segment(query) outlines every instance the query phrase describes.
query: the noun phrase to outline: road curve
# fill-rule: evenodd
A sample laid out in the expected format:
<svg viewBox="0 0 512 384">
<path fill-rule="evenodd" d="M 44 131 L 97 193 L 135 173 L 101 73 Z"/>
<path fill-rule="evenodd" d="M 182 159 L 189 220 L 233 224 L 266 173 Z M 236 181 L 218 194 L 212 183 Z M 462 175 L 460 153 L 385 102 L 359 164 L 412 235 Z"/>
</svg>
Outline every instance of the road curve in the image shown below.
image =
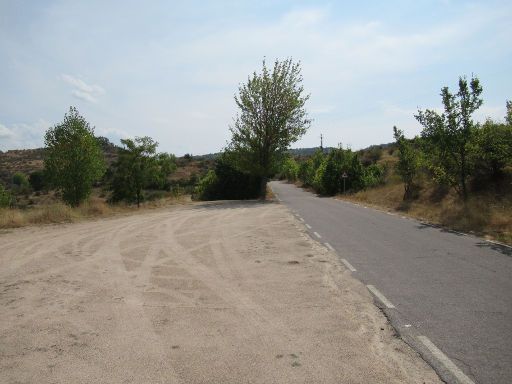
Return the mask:
<svg viewBox="0 0 512 384">
<path fill-rule="evenodd" d="M 320 198 L 293 185 L 279 182 L 272 182 L 271 187 L 279 200 L 293 211 L 303 221 L 313 238 L 336 251 L 341 259 L 354 275 L 367 286 L 404 340 L 417 349 L 448 383 L 478 383 L 507 384 L 512 382 L 512 249 L 488 242 L 482 239 L 441 229 L 410 219 L 331 198 Z"/>
</svg>

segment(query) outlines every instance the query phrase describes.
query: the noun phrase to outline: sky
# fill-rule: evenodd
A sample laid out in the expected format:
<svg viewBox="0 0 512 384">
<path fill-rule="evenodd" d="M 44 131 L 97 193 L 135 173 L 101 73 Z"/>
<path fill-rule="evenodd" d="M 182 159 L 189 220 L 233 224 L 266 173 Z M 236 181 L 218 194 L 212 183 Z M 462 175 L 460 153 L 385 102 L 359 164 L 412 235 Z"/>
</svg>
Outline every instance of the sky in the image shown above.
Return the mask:
<svg viewBox="0 0 512 384">
<path fill-rule="evenodd" d="M 62 121 L 70 106 L 75 106 L 94 128 L 96 135 L 106 136 L 117 145 L 122 137 L 150 136 L 159 143 L 159 150 L 181 155 L 188 153 L 196 155 L 220 151 L 230 139 L 229 127 L 237 113 L 234 97 L 240 84 L 246 82 L 250 73 L 261 70 L 263 58 L 270 62 L 290 58 L 301 63 L 304 90 L 311 96 L 305 107 L 313 121 L 309 131 L 291 147 L 318 147 L 322 133 L 325 146 L 343 145 L 355 149 L 393 141 L 392 128 L 395 124 L 409 137 L 419 134 L 422 128 L 413 116 L 420 109 L 441 109 L 440 89 L 445 85 L 456 91 L 459 76 L 478 76 L 482 84 L 484 104 L 474 116 L 478 122 L 489 118 L 504 120 L 506 100 L 512 99 L 512 2 L 508 1 L 299 1 L 94 1 L 23 1 L 0 0 L 0 150 L 42 147 L 45 130 Z"/>
</svg>

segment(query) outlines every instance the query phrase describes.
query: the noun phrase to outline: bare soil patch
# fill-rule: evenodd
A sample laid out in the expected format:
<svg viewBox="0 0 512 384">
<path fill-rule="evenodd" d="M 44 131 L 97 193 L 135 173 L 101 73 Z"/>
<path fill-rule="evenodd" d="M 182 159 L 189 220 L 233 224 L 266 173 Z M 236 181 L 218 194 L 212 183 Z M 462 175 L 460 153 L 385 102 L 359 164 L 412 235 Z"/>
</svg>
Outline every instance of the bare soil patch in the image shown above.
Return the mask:
<svg viewBox="0 0 512 384">
<path fill-rule="evenodd" d="M 0 383 L 379 383 L 440 383 L 439 379 L 429 366 L 393 333 L 385 318 L 374 305 L 365 287 L 351 276 L 334 255 L 309 238 L 302 225 L 281 204 L 256 202 L 224 202 L 175 207 L 129 216 L 39 228 L 32 227 L 13 230 L 0 236 Z"/>
</svg>

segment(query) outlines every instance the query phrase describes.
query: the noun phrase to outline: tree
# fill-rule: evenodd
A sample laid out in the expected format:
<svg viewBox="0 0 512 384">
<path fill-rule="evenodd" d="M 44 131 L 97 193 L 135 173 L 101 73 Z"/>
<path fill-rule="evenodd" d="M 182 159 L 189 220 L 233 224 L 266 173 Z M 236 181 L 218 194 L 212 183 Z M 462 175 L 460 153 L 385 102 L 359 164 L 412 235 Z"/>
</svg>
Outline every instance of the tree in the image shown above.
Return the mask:
<svg viewBox="0 0 512 384">
<path fill-rule="evenodd" d="M 469 83 L 465 77 L 459 77 L 459 90 L 454 96 L 447 87 L 443 87 L 441 91 L 442 100 L 444 107 L 444 113 L 440 114 L 433 110 L 418 111 L 416 118 L 424 128 L 421 135 L 424 139 L 426 153 L 431 164 L 431 168 L 439 181 L 446 182 L 450 185 L 466 200 L 468 196 L 467 181 L 471 173 L 471 141 L 473 137 L 475 124 L 470 116 L 482 105 L 481 93 L 482 89 L 478 77 L 472 77 Z"/>
<path fill-rule="evenodd" d="M 233 154 L 228 151 L 224 151 L 215 161 L 215 170 L 210 170 L 204 177 L 200 179 L 195 191 L 196 197 L 202 200 L 239 199 L 249 199 L 256 198 L 259 193 L 259 186 L 260 182 L 259 178 L 247 172 L 242 171 L 236 167 Z"/>
<path fill-rule="evenodd" d="M 277 169 L 290 144 L 298 140 L 306 131 L 309 127 L 311 122 L 304 107 L 310 95 L 304 95 L 299 63 L 293 63 L 290 58 L 282 62 L 276 61 L 272 70 L 268 69 L 264 60 L 261 74 L 254 72 L 247 82 L 239 87 L 239 94 L 235 97 L 235 101 L 240 111 L 237 115 L 234 124 L 230 129 L 232 135 L 230 150 L 237 155 L 237 162 L 240 168 L 260 178 L 260 197 L 265 198 L 267 180 Z"/>
<path fill-rule="evenodd" d="M 115 168 L 112 183 L 113 194 L 112 199 L 115 201 L 125 200 L 130 201 L 135 201 L 139 207 L 144 198 L 144 189 L 149 187 L 162 188 L 166 187 L 167 176 L 176 169 L 175 159 L 174 155 L 164 153 L 156 154 L 156 150 L 158 143 L 151 138 L 147 137 L 136 137 L 134 140 L 130 139 L 121 139 L 123 147 L 118 149 L 118 159 L 114 167 Z"/>
<path fill-rule="evenodd" d="M 418 155 L 411 142 L 404 137 L 403 131 L 394 126 L 393 128 L 394 136 L 398 150 L 398 162 L 396 165 L 396 171 L 401 178 L 404 184 L 404 193 L 403 200 L 411 199 L 412 195 L 412 188 L 414 179 L 416 175 L 419 163 Z"/>
<path fill-rule="evenodd" d="M 475 160 L 476 174 L 480 177 L 489 178 L 496 181 L 500 179 L 503 174 L 504 168 L 508 165 L 512 165 L 512 125 L 499 123 L 488 118 L 485 123 L 476 130 L 475 139 L 475 151 L 476 149 Z"/>
<path fill-rule="evenodd" d="M 63 192 L 63 200 L 72 206 L 77 206 L 90 195 L 93 183 L 102 177 L 105 171 L 105 164 L 101 149 L 94 135 L 94 129 L 90 127 L 88 122 L 79 114 L 76 108 L 70 107 L 69 111 L 65 116 L 62 123 L 47 130 L 45 137 L 45 155 L 44 162 L 46 173 L 51 179 L 52 184 Z"/>
<path fill-rule="evenodd" d="M 45 171 L 39 170 L 31 173 L 29 177 L 29 182 L 31 186 L 34 191 L 40 191 L 46 187 L 46 176 L 44 172 Z"/>
<path fill-rule="evenodd" d="M 512 127 L 512 101 L 506 101 L 506 115 L 505 120 L 507 125 Z"/>
<path fill-rule="evenodd" d="M 356 191 L 376 184 L 380 181 L 381 169 L 376 165 L 372 165 L 371 168 L 364 168 L 359 158 L 358 154 L 349 149 L 343 149 L 340 144 L 339 148 L 332 149 L 318 168 L 316 173 L 314 187 L 321 193 L 333 195 L 346 190 Z M 344 179 L 342 174 L 348 176 Z"/>
<path fill-rule="evenodd" d="M 298 177 L 299 170 L 299 166 L 295 159 L 293 157 L 289 156 L 284 159 L 281 166 L 281 176 L 289 181 L 296 181 Z"/>
<path fill-rule="evenodd" d="M 13 200 L 12 196 L 8 190 L 6 190 L 4 186 L 0 182 L 0 208 L 4 208 L 8 207 L 12 204 Z"/>
</svg>

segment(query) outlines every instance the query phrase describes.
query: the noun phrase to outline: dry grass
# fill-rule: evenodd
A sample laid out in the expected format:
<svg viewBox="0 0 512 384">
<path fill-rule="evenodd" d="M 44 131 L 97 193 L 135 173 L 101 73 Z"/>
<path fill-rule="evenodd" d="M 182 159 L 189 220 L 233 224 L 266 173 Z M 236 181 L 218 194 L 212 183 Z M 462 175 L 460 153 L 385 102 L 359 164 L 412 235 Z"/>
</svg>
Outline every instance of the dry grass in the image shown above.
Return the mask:
<svg viewBox="0 0 512 384">
<path fill-rule="evenodd" d="M 443 191 L 434 186 L 427 186 L 420 190 L 417 198 L 408 202 L 403 202 L 403 185 L 399 183 L 389 183 L 382 186 L 353 194 L 344 196 L 338 196 L 338 198 L 359 202 L 379 208 L 397 212 L 432 223 L 441 225 L 448 228 L 460 231 L 472 233 L 489 238 L 512 244 L 512 196 L 498 198 L 490 192 L 485 193 L 473 194 L 465 204 L 461 200 L 453 191 Z"/>
<path fill-rule="evenodd" d="M 120 204 L 110 205 L 103 199 L 96 197 L 91 198 L 78 207 L 74 208 L 59 202 L 37 205 L 33 207 L 25 209 L 13 208 L 0 208 L 0 229 L 15 228 L 33 225 L 73 222 L 89 218 L 95 218 L 106 217 L 118 214 L 129 214 L 176 204 L 184 204 L 190 201 L 190 196 L 180 196 L 178 197 L 167 197 L 142 203 L 139 210 L 135 205 Z"/>
</svg>

